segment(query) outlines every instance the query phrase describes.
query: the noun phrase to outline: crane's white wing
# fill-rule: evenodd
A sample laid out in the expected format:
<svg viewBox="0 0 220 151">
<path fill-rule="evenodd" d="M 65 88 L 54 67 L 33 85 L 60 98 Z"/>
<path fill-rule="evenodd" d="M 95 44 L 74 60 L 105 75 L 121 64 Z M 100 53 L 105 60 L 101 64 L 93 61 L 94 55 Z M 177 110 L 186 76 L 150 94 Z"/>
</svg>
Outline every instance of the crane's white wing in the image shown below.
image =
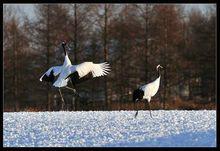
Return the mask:
<svg viewBox="0 0 220 151">
<path fill-rule="evenodd" d="M 87 74 L 91 72 L 93 77 L 97 77 L 107 75 L 109 72 L 110 71 L 110 67 L 108 63 L 107 62 L 96 64 L 95 64 L 92 62 L 86 62 L 82 63 L 76 66 L 71 67 L 71 73 L 75 72 L 77 71 L 79 75 L 79 78 L 81 78 L 87 75 Z"/>
<path fill-rule="evenodd" d="M 91 70 L 92 71 L 93 77 L 97 77 L 107 75 L 110 71 L 110 67 L 108 63 L 106 62 L 98 64 L 93 64 L 93 66 Z"/>
<path fill-rule="evenodd" d="M 60 74 L 62 67 L 63 66 L 54 66 L 50 68 L 40 77 L 40 81 L 42 81 L 43 77 L 46 77 L 44 76 L 49 77 L 52 71 L 53 75 L 54 76 L 58 76 L 56 75 Z"/>
</svg>

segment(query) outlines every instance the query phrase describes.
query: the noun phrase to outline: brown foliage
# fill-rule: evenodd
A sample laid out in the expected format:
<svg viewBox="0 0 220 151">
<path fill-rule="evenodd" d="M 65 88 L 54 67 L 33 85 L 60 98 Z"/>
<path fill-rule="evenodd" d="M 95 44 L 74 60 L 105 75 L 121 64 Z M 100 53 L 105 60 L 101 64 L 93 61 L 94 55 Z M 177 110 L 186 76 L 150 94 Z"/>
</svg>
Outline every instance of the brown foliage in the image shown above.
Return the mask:
<svg viewBox="0 0 220 151">
<path fill-rule="evenodd" d="M 50 87 L 47 88 L 47 84 L 39 81 L 39 78 L 49 67 L 62 64 L 63 60 L 63 53 L 58 45 L 63 40 L 67 40 L 70 44 L 69 57 L 73 64 L 81 63 L 85 61 L 101 62 L 108 61 L 112 68 L 112 72 L 107 76 L 106 87 L 104 77 L 83 84 L 77 85 L 76 90 L 84 97 L 74 105 L 77 110 L 106 110 L 109 105 L 109 110 L 133 110 L 132 91 L 138 87 L 156 79 L 157 73 L 155 69 L 156 65 L 161 64 L 164 68 L 161 74 L 161 83 L 159 92 L 160 96 L 152 98 L 151 107 L 153 109 L 199 109 L 216 109 L 215 102 L 215 89 L 216 79 L 215 58 L 216 33 L 215 29 L 216 11 L 213 9 L 206 13 L 196 12 L 190 11 L 186 14 L 175 5 L 133 4 L 101 4 L 97 5 L 83 4 L 47 4 L 45 5 L 36 5 L 35 10 L 36 19 L 27 19 L 22 25 L 21 20 L 15 17 L 19 12 L 14 12 L 13 9 L 4 9 L 3 31 L 4 73 L 4 94 L 4 111 L 15 111 L 13 110 L 27 111 L 60 110 L 60 106 L 53 108 L 55 97 L 58 93 L 56 88 Z M 72 101 L 71 93 L 68 92 L 63 94 L 67 101 Z M 144 109 L 145 103 L 140 101 L 137 105 L 139 109 Z M 68 110 L 75 110 L 74 107 L 68 107 Z M 108 103 L 103 102 L 108 99 Z M 179 96 L 174 99 L 173 96 Z M 166 103 L 164 107 L 162 103 Z"/>
</svg>

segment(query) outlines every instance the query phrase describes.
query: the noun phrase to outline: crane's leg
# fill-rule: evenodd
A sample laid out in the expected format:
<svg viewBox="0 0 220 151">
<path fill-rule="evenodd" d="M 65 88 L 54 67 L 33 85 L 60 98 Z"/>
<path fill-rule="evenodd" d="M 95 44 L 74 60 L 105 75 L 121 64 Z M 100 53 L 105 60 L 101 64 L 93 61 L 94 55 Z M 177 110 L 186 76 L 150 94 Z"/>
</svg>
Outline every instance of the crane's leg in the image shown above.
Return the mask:
<svg viewBox="0 0 220 151">
<path fill-rule="evenodd" d="M 153 118 L 151 114 L 151 111 L 150 102 L 146 101 L 149 103 L 147 103 L 149 107 L 150 115 L 151 118 Z"/>
<path fill-rule="evenodd" d="M 135 119 L 136 118 L 138 114 L 137 106 L 136 102 L 137 103 L 135 100 L 134 105 L 136 111 L 135 115 Z"/>
<path fill-rule="evenodd" d="M 73 83 L 73 79 L 70 80 L 74 88 L 70 88 L 71 87 L 65 86 L 67 87 L 70 89 L 72 89 L 77 97 L 81 97 L 80 96 L 76 91 L 76 87 L 74 81 Z"/>
<path fill-rule="evenodd" d="M 63 110 L 65 103 L 61 92 L 60 88 L 58 89 L 61 97 L 62 103 L 62 110 Z"/>
<path fill-rule="evenodd" d="M 72 90 L 75 94 L 76 92 L 76 90 L 67 86 L 65 88 Z"/>
<path fill-rule="evenodd" d="M 138 109 L 135 114 L 135 118 L 136 118 L 138 114 Z"/>
<path fill-rule="evenodd" d="M 79 97 L 79 95 L 76 91 L 76 90 L 67 86 L 65 88 L 69 89 L 73 91 L 75 95 Z"/>
</svg>

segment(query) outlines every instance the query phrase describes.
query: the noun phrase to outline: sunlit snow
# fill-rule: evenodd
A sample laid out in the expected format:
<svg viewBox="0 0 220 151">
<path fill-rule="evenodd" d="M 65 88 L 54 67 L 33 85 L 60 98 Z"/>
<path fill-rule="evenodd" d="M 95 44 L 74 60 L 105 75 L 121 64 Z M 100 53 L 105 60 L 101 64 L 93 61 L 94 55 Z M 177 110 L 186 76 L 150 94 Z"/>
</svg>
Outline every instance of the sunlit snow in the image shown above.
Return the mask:
<svg viewBox="0 0 220 151">
<path fill-rule="evenodd" d="M 141 110 L 136 118 L 134 119 L 135 111 L 87 111 L 69 112 L 65 111 L 59 112 L 26 112 L 8 113 L 4 112 L 3 117 L 3 146 L 6 147 L 129 147 L 177 147 L 175 146 L 182 147 L 216 147 L 216 110 L 184 111 L 175 110 L 167 111 L 162 110 L 152 111 L 153 120 L 149 115 L 149 111 L 145 111 Z"/>
</svg>

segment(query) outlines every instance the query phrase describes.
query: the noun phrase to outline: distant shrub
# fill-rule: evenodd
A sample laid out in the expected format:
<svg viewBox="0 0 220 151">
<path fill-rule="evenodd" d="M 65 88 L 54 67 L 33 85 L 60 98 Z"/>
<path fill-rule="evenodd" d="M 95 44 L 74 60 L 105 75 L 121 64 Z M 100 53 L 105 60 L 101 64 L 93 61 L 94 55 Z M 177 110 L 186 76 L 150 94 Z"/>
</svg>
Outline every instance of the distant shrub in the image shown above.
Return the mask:
<svg viewBox="0 0 220 151">
<path fill-rule="evenodd" d="M 212 101 L 203 101 L 205 100 L 200 101 L 188 100 L 184 100 L 178 97 L 174 97 L 165 102 L 165 109 L 168 110 L 201 110 L 205 109 L 210 110 L 210 109 L 215 110 L 216 108 L 216 103 Z M 86 111 L 91 110 L 95 111 L 100 110 L 105 111 L 103 110 L 133 110 L 135 109 L 134 104 L 132 101 L 111 101 L 109 109 L 105 106 L 105 102 L 100 100 L 101 101 L 95 101 L 93 102 L 89 101 L 85 101 L 81 100 L 83 101 L 77 101 L 76 110 L 79 111 Z M 42 105 L 40 106 L 34 106 L 22 107 L 20 111 L 28 112 L 32 112 L 47 111 L 47 107 L 46 105 Z M 150 103 L 152 111 L 153 110 L 162 110 L 163 108 L 162 100 L 157 99 L 153 99 Z M 145 101 L 141 101 L 136 104 L 138 110 L 148 110 L 148 106 L 147 105 L 145 109 Z M 14 112 L 14 108 L 12 107 L 4 107 L 4 112 Z M 58 109 L 52 108 L 50 109 L 53 111 L 60 111 L 61 107 L 56 108 Z M 68 111 L 73 111 L 76 109 L 74 108 L 69 108 L 65 110 Z"/>
</svg>

